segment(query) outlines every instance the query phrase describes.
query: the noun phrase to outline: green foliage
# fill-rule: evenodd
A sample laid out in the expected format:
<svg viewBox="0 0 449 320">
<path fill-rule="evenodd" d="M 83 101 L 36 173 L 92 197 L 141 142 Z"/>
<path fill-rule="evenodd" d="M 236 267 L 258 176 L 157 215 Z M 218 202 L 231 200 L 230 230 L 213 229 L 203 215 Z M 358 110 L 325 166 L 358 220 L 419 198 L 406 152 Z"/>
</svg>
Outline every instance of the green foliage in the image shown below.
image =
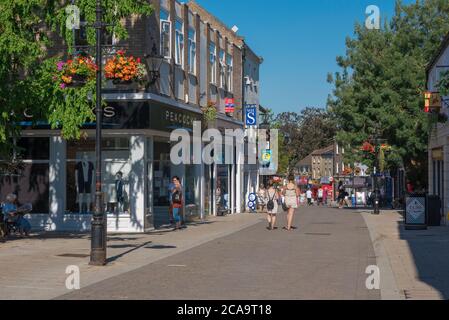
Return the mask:
<svg viewBox="0 0 449 320">
<path fill-rule="evenodd" d="M 449 70 L 443 72 L 441 72 L 440 79 L 438 86 L 439 92 L 441 96 L 449 96 Z"/>
<path fill-rule="evenodd" d="M 24 77 L 31 70 L 38 65 L 39 59 L 43 57 L 42 46 L 48 45 L 48 38 L 40 26 L 47 21 L 48 11 L 47 0 L 2 0 L 0 4 L 0 154 L 8 154 L 11 150 L 11 137 L 17 135 L 19 129 L 14 125 L 16 121 L 21 120 L 21 116 L 26 108 L 31 107 L 38 110 L 40 106 L 33 104 L 34 100 L 27 81 Z"/>
<path fill-rule="evenodd" d="M 328 107 L 338 123 L 337 139 L 346 149 L 352 151 L 346 153 L 346 161 L 351 162 L 359 161 L 372 166 L 374 159 L 364 158 L 360 148 L 363 142 L 376 137 L 385 139 L 392 147 L 391 151 L 385 154 L 385 167 L 389 168 L 404 165 L 408 172 L 416 173 L 416 179 L 424 179 L 426 171 L 426 157 L 429 124 L 427 116 L 423 111 L 423 93 L 426 83 L 425 67 L 440 45 L 442 39 L 449 31 L 449 1 L 429 0 L 407 5 L 397 2 L 395 17 L 380 30 L 368 30 L 360 25 L 356 25 L 354 38 L 346 40 L 347 51 L 345 57 L 338 57 L 337 62 L 343 70 L 328 78 L 335 86 L 333 94 L 328 101 Z"/>
<path fill-rule="evenodd" d="M 216 106 L 215 103 L 209 102 L 207 106 L 202 108 L 203 114 L 203 119 L 206 125 L 216 120 L 218 115 L 218 111 Z"/>
<path fill-rule="evenodd" d="M 280 145 L 280 156 L 286 158 L 281 161 L 285 162 L 285 169 L 291 171 L 296 166 L 297 162 L 303 159 L 313 151 L 320 148 L 326 147 L 333 143 L 336 126 L 332 117 L 326 110 L 318 108 L 305 108 L 299 114 L 294 112 L 285 112 L 277 115 L 271 122 L 273 127 L 279 129 L 280 133 L 282 137 Z"/>
<path fill-rule="evenodd" d="M 24 111 L 35 115 L 34 120 L 48 121 L 53 128 L 60 128 L 64 139 L 79 138 L 81 124 L 94 120 L 92 110 L 95 101 L 95 81 L 89 81 L 84 87 L 61 90 L 54 82 L 55 59 L 47 57 L 47 48 L 53 45 L 49 39 L 50 31 L 59 31 L 72 53 L 73 31 L 66 29 L 67 13 L 64 8 L 72 1 L 48 0 L 0 0 L 0 154 L 6 155 L 10 154 L 12 138 L 21 133 L 17 123 L 23 120 L 22 116 Z M 141 15 L 150 15 L 153 10 L 148 1 L 142 0 L 103 0 L 104 16 L 104 22 L 114 25 L 107 27 L 107 32 L 119 39 L 126 39 L 128 35 L 126 28 L 119 22 L 124 22 L 134 14 Z M 81 14 L 91 27 L 95 19 L 96 0 L 78 0 L 74 3 L 81 9 Z M 90 27 L 87 30 L 89 46 L 95 45 L 95 29 Z"/>
<path fill-rule="evenodd" d="M 125 26 L 121 22 L 125 19 L 131 18 L 133 14 L 148 16 L 152 14 L 153 10 L 148 1 L 142 0 L 102 0 L 103 12 L 103 21 L 110 26 L 106 26 L 107 33 L 114 36 L 119 39 L 127 39 L 129 35 Z M 65 11 L 66 5 L 70 4 L 70 1 L 65 1 L 65 5 L 57 8 L 54 23 L 52 24 L 53 30 L 59 30 L 60 33 L 64 38 L 69 46 L 69 53 L 73 53 L 74 34 L 71 29 L 67 29 L 66 22 L 69 17 L 69 13 Z M 76 0 L 75 4 L 80 9 L 83 20 L 92 26 L 96 20 L 96 0 Z M 87 41 L 89 45 L 93 46 L 96 42 L 95 28 L 87 28 Z"/>
</svg>

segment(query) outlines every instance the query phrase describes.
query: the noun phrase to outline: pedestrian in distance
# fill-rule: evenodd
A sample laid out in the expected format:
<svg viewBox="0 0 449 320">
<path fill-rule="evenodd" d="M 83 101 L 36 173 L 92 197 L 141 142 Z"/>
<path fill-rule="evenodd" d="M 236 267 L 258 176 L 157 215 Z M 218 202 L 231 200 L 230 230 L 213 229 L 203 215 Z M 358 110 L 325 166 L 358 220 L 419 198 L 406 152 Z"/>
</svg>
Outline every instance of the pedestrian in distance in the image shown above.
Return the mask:
<svg viewBox="0 0 449 320">
<path fill-rule="evenodd" d="M 172 179 L 172 182 L 169 183 L 168 190 L 169 209 L 169 220 L 170 226 L 173 226 L 174 224 L 173 212 L 173 208 L 172 197 L 175 186 Z"/>
<path fill-rule="evenodd" d="M 328 191 L 329 190 L 325 189 L 323 191 L 323 205 L 326 205 L 327 206 L 328 202 L 327 204 L 328 195 Z"/>
<path fill-rule="evenodd" d="M 307 202 L 308 206 L 311 206 L 312 204 L 312 194 L 313 196 L 311 189 L 309 188 L 306 192 Z"/>
<path fill-rule="evenodd" d="M 275 226 L 276 220 L 276 216 L 278 211 L 279 191 L 275 188 L 272 180 L 271 179 L 268 183 L 267 198 L 267 215 L 268 225 L 267 229 L 272 230 L 277 229 Z"/>
<path fill-rule="evenodd" d="M 290 231 L 297 228 L 292 226 L 293 219 L 295 210 L 298 208 L 299 204 L 298 205 L 299 199 L 300 191 L 295 182 L 294 176 L 290 175 L 288 178 L 288 184 L 284 187 L 283 192 L 285 204 L 287 208 L 288 213 L 287 214 L 287 226 L 282 229 Z"/>
<path fill-rule="evenodd" d="M 322 186 L 320 186 L 317 192 L 318 202 L 318 206 L 323 205 L 323 190 Z"/>
<path fill-rule="evenodd" d="M 257 195 L 257 203 L 260 211 L 261 210 L 263 212 L 266 206 L 268 199 L 267 195 L 267 191 L 265 188 L 264 184 L 260 184 L 260 186 Z"/>
<path fill-rule="evenodd" d="M 175 222 L 175 226 L 174 230 L 178 230 L 182 228 L 182 220 L 181 212 L 183 201 L 182 192 L 182 188 L 181 186 L 179 177 L 175 176 L 174 176 L 172 180 L 174 187 L 172 191 L 172 199 L 173 217 Z"/>
</svg>

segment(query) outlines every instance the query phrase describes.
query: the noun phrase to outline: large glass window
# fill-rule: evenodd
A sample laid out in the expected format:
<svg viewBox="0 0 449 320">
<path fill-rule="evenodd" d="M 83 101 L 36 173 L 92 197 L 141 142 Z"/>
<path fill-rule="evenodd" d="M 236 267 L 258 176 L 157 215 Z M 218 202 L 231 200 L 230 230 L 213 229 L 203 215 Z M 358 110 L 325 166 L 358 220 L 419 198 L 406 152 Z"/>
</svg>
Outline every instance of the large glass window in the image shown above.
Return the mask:
<svg viewBox="0 0 449 320">
<path fill-rule="evenodd" d="M 175 33 L 176 39 L 175 44 L 176 48 L 175 55 L 175 62 L 176 64 L 182 66 L 180 67 L 184 67 L 184 41 L 183 24 L 182 20 L 176 19 L 176 26 Z"/>
<path fill-rule="evenodd" d="M 188 59 L 189 71 L 190 73 L 195 75 L 196 73 L 196 33 L 195 29 L 191 28 L 189 28 L 188 41 Z"/>
<path fill-rule="evenodd" d="M 226 84 L 226 67 L 225 54 L 224 50 L 220 50 L 219 55 L 219 64 L 220 82 L 220 86 L 221 88 L 225 88 Z"/>
<path fill-rule="evenodd" d="M 227 73 L 226 71 L 227 79 L 227 90 L 230 92 L 234 91 L 233 90 L 233 59 L 231 55 L 230 54 L 226 54 L 226 63 Z"/>
<path fill-rule="evenodd" d="M 67 175 L 66 198 L 66 213 L 86 214 L 94 212 L 95 190 L 95 173 L 96 169 L 95 156 L 95 139 L 88 139 L 77 141 L 69 141 L 67 145 Z M 131 171 L 130 160 L 130 146 L 128 137 L 121 138 L 104 138 L 102 141 L 102 185 L 104 196 L 103 201 L 103 209 L 110 214 L 114 214 L 129 215 L 130 190 L 129 181 L 129 175 Z"/>
<path fill-rule="evenodd" d="M 161 46 L 160 50 L 161 54 L 164 58 L 169 59 L 171 58 L 171 23 L 169 20 L 169 15 L 167 11 L 161 9 L 160 14 L 160 30 L 161 34 L 160 36 L 161 42 Z"/>
<path fill-rule="evenodd" d="M 5 172 L 0 172 L 0 202 L 3 202 L 8 194 L 12 193 L 16 194 L 20 205 L 31 203 L 33 209 L 31 213 L 49 213 L 49 169 L 50 147 L 50 138 L 31 137 L 33 138 L 19 138 L 16 144 L 17 148 L 16 154 L 18 159 L 20 159 L 20 163 L 12 169 Z"/>
<path fill-rule="evenodd" d="M 210 81 L 212 84 L 216 84 L 217 80 L 216 73 L 216 62 L 217 64 L 216 57 L 216 47 L 214 43 L 212 42 L 211 41 L 209 49 L 210 57 Z"/>
</svg>

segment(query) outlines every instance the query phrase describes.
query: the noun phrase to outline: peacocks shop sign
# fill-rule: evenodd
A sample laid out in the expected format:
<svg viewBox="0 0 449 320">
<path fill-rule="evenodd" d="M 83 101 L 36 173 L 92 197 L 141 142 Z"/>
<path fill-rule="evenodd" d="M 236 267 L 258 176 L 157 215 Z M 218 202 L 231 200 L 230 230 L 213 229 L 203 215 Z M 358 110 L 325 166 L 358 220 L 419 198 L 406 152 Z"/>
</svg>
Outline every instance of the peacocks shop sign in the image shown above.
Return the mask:
<svg viewBox="0 0 449 320">
<path fill-rule="evenodd" d="M 103 122 L 103 128 L 108 129 L 150 129 L 170 132 L 176 129 L 187 129 L 193 130 L 193 121 L 201 121 L 201 114 L 193 112 L 151 101 L 152 102 L 109 102 L 107 108 L 113 108 L 114 116 L 109 117 L 105 116 Z"/>
</svg>

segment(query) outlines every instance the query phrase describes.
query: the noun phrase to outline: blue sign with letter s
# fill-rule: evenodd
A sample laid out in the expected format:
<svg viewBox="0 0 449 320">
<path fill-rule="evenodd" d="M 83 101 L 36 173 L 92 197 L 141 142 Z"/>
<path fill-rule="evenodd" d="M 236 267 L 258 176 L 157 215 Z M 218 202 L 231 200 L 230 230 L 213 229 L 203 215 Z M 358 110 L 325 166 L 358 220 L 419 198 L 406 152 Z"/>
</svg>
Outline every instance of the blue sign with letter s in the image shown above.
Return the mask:
<svg viewBox="0 0 449 320">
<path fill-rule="evenodd" d="M 257 125 L 257 109 L 254 105 L 254 107 L 250 106 L 246 106 L 245 111 L 246 117 L 246 122 L 245 122 L 247 126 L 252 126 Z"/>
</svg>

